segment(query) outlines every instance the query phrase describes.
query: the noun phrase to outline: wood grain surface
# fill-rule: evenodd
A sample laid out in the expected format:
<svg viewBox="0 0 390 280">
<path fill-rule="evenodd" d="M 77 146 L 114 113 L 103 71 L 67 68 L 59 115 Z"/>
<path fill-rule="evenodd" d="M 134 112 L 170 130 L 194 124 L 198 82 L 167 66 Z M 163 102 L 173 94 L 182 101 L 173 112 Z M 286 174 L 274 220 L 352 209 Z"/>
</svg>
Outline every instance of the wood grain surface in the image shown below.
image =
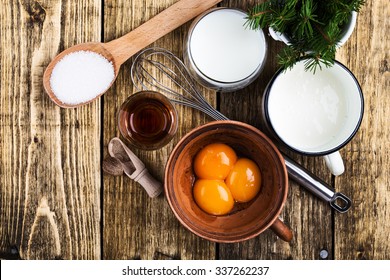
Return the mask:
<svg viewBox="0 0 390 280">
<path fill-rule="evenodd" d="M 1 162 L 0 173 L 1 199 L 0 252 L 8 253 L 13 245 L 17 247 L 22 259 L 100 259 L 100 101 L 76 110 L 59 109 L 48 97 L 43 89 L 42 80 L 44 69 L 55 55 L 63 49 L 83 41 L 100 40 L 100 2 L 93 0 L 80 1 L 4 1 L 1 7 L 1 71 L 0 158 Z"/>
<path fill-rule="evenodd" d="M 389 28 L 390 8 L 387 2 L 381 1 L 368 1 L 359 15 L 356 28 L 351 38 L 338 53 L 338 59 L 350 68 L 357 78 L 362 88 L 365 100 L 365 109 L 363 121 L 360 130 L 352 142 L 343 149 L 342 153 L 346 163 L 346 172 L 335 180 L 336 189 L 349 194 L 353 202 L 353 208 L 345 215 L 335 215 L 335 259 L 390 259 L 390 244 L 389 240 L 390 228 L 390 155 L 388 147 L 390 147 L 390 103 L 388 95 L 390 91 L 390 82 L 389 63 L 390 43 Z"/>
<path fill-rule="evenodd" d="M 249 241 L 233 244 L 218 244 L 204 240 L 189 232 L 176 220 L 163 195 L 151 200 L 140 186 L 126 177 L 114 177 L 101 173 L 101 160 L 107 153 L 107 144 L 112 137 L 120 136 L 117 126 L 117 114 L 122 101 L 138 90 L 131 84 L 130 73 L 131 59 L 124 64 L 114 85 L 101 99 L 78 109 L 61 109 L 48 99 L 42 85 L 42 74 L 53 57 L 66 48 L 82 42 L 95 41 L 108 42 L 132 30 L 178 0 L 82 0 L 68 1 L 54 0 L 20 1 L 4 0 L 0 6 L 0 74 L 0 258 L 51 259 L 321 259 L 320 252 L 325 249 L 329 259 L 389 259 L 390 205 L 390 146 L 389 59 L 389 26 L 390 10 L 386 0 L 369 0 L 359 14 L 356 27 L 350 39 L 338 52 L 337 59 L 351 69 L 361 84 L 365 99 L 365 113 L 360 130 L 353 140 L 341 150 L 346 167 L 345 173 L 337 178 L 331 176 L 321 158 L 309 158 L 284 151 L 316 175 L 353 200 L 353 207 L 348 213 L 340 214 L 293 182 L 281 217 L 295 234 L 291 243 L 282 242 L 269 230 Z M 263 130 L 260 114 L 261 98 L 265 87 L 277 68 L 275 56 L 283 45 L 267 36 L 268 56 L 264 71 L 252 85 L 240 91 L 229 93 L 220 93 L 204 90 L 207 99 L 229 118 L 246 122 Z M 162 149 L 154 151 L 133 150 L 144 162 L 152 174 L 162 182 L 165 164 L 171 151 L 180 138 L 193 128 L 211 120 L 203 114 L 177 105 L 179 116 L 179 130 L 173 141 Z M 181 56 L 185 37 L 189 27 L 189 22 L 153 44 L 166 48 Z M 261 0 L 223 0 L 219 6 L 237 7 L 245 10 Z"/>
</svg>

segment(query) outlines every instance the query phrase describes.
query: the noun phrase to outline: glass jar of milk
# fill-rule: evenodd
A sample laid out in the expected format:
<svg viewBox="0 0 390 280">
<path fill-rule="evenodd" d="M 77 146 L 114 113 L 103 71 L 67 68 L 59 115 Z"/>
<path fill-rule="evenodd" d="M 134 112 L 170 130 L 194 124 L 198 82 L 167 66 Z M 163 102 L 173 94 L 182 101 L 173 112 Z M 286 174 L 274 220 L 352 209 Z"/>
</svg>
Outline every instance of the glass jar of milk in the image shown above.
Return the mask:
<svg viewBox="0 0 390 280">
<path fill-rule="evenodd" d="M 204 13 L 196 18 L 190 27 L 188 34 L 185 40 L 184 57 L 184 63 L 189 69 L 191 73 L 200 83 L 209 88 L 222 91 L 234 91 L 245 87 L 255 80 L 262 70 L 266 60 L 267 48 L 265 37 L 262 30 L 252 30 L 245 27 L 246 18 L 246 13 L 238 9 L 224 8 L 215 8 Z"/>
</svg>

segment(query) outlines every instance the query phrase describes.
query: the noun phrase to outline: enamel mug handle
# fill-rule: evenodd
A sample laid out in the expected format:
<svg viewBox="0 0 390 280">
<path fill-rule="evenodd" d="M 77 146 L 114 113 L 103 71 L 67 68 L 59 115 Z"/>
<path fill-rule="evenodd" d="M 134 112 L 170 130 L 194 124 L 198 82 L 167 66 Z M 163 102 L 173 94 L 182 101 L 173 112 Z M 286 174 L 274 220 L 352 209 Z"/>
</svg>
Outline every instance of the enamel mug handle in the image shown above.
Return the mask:
<svg viewBox="0 0 390 280">
<path fill-rule="evenodd" d="M 323 156 L 325 160 L 327 166 L 332 174 L 336 176 L 341 175 L 344 171 L 345 170 L 344 166 L 343 161 L 339 152 L 337 151 L 328 155 Z"/>
</svg>

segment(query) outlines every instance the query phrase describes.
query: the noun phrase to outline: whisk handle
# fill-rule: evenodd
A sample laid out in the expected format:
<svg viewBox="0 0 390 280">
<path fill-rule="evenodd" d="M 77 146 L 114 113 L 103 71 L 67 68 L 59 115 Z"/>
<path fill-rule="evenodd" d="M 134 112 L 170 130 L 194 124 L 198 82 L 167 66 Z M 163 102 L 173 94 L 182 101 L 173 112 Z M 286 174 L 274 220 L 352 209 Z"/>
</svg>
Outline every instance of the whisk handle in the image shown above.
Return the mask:
<svg viewBox="0 0 390 280">
<path fill-rule="evenodd" d="M 158 39 L 210 8 L 222 1 L 223 0 L 204 0 L 200 1 L 188 0 L 180 0 L 137 28 L 123 36 L 107 43 L 105 43 L 105 47 L 113 56 L 118 66 L 122 64 L 133 55 L 142 49 L 154 42 Z"/>
</svg>

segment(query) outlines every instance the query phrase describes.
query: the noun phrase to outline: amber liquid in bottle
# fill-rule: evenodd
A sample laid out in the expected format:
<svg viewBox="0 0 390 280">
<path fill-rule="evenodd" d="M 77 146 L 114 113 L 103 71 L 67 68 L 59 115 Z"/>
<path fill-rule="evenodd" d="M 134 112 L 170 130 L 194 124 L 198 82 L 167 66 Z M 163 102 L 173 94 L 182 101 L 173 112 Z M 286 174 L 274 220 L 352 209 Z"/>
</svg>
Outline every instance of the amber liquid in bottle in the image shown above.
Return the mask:
<svg viewBox="0 0 390 280">
<path fill-rule="evenodd" d="M 160 147 L 166 144 L 171 138 L 172 131 L 174 134 L 176 130 L 171 127 L 175 124 L 176 119 L 173 111 L 174 109 L 171 103 L 167 104 L 164 99 L 151 97 L 147 95 L 143 96 L 139 95 L 132 98 L 130 102 L 125 102 L 122 107 L 119 118 L 119 124 L 122 135 L 134 145 L 146 149 L 152 149 Z"/>
</svg>

